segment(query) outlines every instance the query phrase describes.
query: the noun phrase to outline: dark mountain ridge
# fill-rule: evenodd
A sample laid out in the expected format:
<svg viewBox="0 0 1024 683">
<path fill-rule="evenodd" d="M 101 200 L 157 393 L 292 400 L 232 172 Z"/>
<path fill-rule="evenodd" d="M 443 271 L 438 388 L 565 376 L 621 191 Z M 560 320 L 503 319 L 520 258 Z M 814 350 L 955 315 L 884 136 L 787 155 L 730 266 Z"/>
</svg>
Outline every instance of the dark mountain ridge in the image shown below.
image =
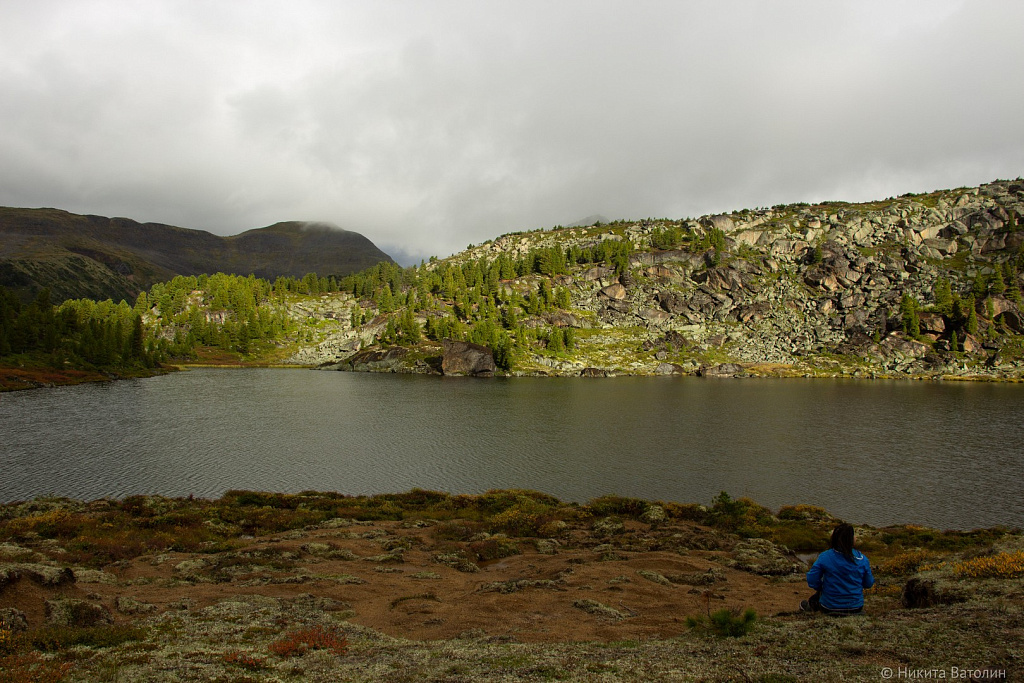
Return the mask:
<svg viewBox="0 0 1024 683">
<path fill-rule="evenodd" d="M 274 279 L 279 276 L 300 277 L 309 272 L 339 277 L 365 269 L 381 261 L 393 262 L 392 258 L 359 233 L 342 229 L 329 223 L 284 222 L 230 236 L 219 236 L 208 232 L 155 223 L 139 223 L 131 219 L 76 214 L 53 208 L 35 209 L 0 207 L 0 284 L 14 290 L 27 299 L 46 286 L 51 289 L 53 301 L 84 297 L 98 299 L 130 300 L 155 283 L 181 275 L 221 272 Z"/>
</svg>

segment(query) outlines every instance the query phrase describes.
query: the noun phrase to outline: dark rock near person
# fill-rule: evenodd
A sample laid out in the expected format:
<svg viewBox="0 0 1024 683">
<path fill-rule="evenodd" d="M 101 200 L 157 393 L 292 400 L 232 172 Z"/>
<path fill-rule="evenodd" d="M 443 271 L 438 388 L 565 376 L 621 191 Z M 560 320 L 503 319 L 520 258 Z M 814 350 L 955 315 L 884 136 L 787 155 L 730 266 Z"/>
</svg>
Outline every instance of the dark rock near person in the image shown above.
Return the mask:
<svg viewBox="0 0 1024 683">
<path fill-rule="evenodd" d="M 934 581 L 922 579 L 915 577 L 908 580 L 903 589 L 901 596 L 901 603 L 904 607 L 912 609 L 930 607 L 942 603 Z"/>
</svg>

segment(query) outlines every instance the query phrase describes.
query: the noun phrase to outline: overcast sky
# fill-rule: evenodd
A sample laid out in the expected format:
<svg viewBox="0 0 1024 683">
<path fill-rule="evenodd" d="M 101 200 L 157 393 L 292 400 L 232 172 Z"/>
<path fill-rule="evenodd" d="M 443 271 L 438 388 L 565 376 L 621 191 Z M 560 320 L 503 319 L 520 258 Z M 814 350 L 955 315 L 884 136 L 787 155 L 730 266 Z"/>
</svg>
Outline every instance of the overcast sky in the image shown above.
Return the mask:
<svg viewBox="0 0 1024 683">
<path fill-rule="evenodd" d="M 979 1 L 727 2 L 480 1 L 346 2 L 0 0 L 0 204 L 117 216 L 231 234 L 285 220 L 328 221 L 362 233 L 404 263 L 434 254 L 443 256 L 509 231 L 571 223 L 593 213 L 609 218 L 680 217 L 794 201 L 860 200 L 985 182 L 1024 175 L 1024 3 Z"/>
</svg>

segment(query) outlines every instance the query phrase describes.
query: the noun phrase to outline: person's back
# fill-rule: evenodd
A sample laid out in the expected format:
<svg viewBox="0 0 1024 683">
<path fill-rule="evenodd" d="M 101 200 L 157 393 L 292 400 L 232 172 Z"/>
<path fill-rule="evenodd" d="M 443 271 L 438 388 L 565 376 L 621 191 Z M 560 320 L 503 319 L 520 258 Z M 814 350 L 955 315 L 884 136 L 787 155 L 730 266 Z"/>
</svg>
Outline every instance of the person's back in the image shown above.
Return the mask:
<svg viewBox="0 0 1024 683">
<path fill-rule="evenodd" d="M 833 531 L 830 549 L 820 554 L 807 575 L 808 585 L 817 591 L 813 597 L 801 603 L 801 609 L 809 611 L 822 611 L 839 614 L 847 614 L 861 612 L 864 603 L 863 591 L 873 585 L 874 581 L 868 558 L 858 551 L 853 549 L 853 527 L 847 524 L 842 524 Z"/>
<path fill-rule="evenodd" d="M 827 610 L 838 611 L 853 611 L 862 609 L 864 600 L 863 590 L 872 586 L 874 582 L 868 558 L 854 549 L 850 559 L 833 549 L 828 549 L 820 555 L 806 576 L 809 587 L 821 591 L 819 599 L 820 605 Z"/>
</svg>

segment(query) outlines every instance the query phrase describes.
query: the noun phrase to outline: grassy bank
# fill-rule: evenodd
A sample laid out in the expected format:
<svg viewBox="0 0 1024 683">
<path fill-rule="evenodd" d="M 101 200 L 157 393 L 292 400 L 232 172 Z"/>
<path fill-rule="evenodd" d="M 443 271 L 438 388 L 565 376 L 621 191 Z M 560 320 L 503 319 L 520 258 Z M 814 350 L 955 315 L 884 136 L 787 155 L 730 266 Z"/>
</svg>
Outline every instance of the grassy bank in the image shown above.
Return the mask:
<svg viewBox="0 0 1024 683">
<path fill-rule="evenodd" d="M 0 392 L 74 385 L 93 382 L 104 382 L 120 379 L 149 377 L 174 371 L 173 367 L 110 369 L 101 370 L 51 367 L 45 363 L 29 363 L 18 364 L 0 364 Z"/>
</svg>

